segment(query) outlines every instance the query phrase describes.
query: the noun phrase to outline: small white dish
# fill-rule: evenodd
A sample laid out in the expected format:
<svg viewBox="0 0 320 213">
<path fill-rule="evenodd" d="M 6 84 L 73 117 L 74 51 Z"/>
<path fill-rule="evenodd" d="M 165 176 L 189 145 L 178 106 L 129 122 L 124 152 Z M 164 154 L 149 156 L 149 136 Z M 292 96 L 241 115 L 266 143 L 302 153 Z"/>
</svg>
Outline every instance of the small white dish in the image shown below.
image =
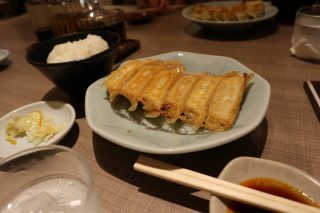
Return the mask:
<svg viewBox="0 0 320 213">
<path fill-rule="evenodd" d="M 227 164 L 220 174 L 218 178 L 234 183 L 238 184 L 246 180 L 254 178 L 268 178 L 275 179 L 288 184 L 297 188 L 301 190 L 312 198 L 316 201 L 320 201 L 320 182 L 308 174 L 294 167 L 281 163 L 269 160 L 259 158 L 249 157 L 238 157 Z M 211 213 L 222 212 L 226 212 L 227 208 L 221 199 L 215 196 L 211 196 L 209 208 Z"/>
<path fill-rule="evenodd" d="M 194 22 L 207 29 L 213 29 L 211 30 L 220 29 L 245 29 L 265 20 L 272 18 L 278 13 L 278 9 L 274 6 L 267 2 L 264 3 L 265 9 L 265 14 L 261 17 L 253 19 L 247 20 L 225 21 L 202 20 L 195 18 L 190 15 L 191 11 L 191 9 L 193 5 L 191 5 L 183 10 L 182 13 L 183 17 L 193 22 Z M 239 1 L 214 1 L 210 2 L 203 3 L 206 5 L 217 5 L 225 6 L 234 4 L 238 4 L 241 2 Z"/>
<path fill-rule="evenodd" d="M 0 65 L 6 62 L 7 59 L 10 53 L 8 50 L 4 49 L 0 49 Z"/>
<path fill-rule="evenodd" d="M 75 111 L 73 107 L 69 104 L 57 101 L 41 101 L 37 102 L 23 106 L 15 110 L 14 110 L 0 118 L 0 158 L 6 157 L 13 154 L 26 149 L 34 147 L 34 145 L 27 141 L 26 137 L 21 137 L 17 138 L 17 144 L 12 144 L 5 140 L 5 134 L 7 124 L 13 117 L 18 115 L 21 116 L 33 111 L 38 110 L 42 112 L 44 116 L 49 117 L 53 119 L 54 123 L 61 125 L 64 128 L 48 140 L 39 144 L 39 146 L 43 146 L 51 144 L 55 144 L 59 142 L 67 133 L 73 125 L 75 120 Z"/>
<path fill-rule="evenodd" d="M 179 122 L 172 125 L 165 124 L 163 117 L 150 119 L 143 116 L 141 110 L 137 110 L 133 112 L 127 111 L 128 103 L 125 101 L 118 101 L 111 104 L 108 99 L 106 89 L 103 84 L 104 78 L 101 79 L 90 85 L 86 92 L 85 105 L 85 112 L 87 121 L 89 126 L 94 132 L 108 140 L 122 146 L 143 152 L 161 154 L 170 154 L 185 153 L 208 149 L 230 142 L 248 133 L 258 126 L 264 117 L 268 107 L 270 98 L 270 84 L 256 73 L 253 82 L 249 87 L 237 119 L 232 129 L 222 132 L 213 132 L 206 130 L 195 132 L 190 127 Z M 234 70 L 251 73 L 252 71 L 234 59 L 226 57 L 200 54 L 185 52 L 171 52 L 151 57 L 152 58 L 166 60 L 176 60 L 185 65 L 188 72 L 193 73 L 207 71 L 211 73 L 219 75 Z"/>
</svg>

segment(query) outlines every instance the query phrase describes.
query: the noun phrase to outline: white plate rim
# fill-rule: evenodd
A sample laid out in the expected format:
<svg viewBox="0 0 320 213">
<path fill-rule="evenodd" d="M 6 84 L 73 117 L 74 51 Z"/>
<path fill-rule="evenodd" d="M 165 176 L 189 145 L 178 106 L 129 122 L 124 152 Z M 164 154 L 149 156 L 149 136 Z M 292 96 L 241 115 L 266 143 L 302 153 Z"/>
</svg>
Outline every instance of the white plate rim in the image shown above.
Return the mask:
<svg viewBox="0 0 320 213">
<path fill-rule="evenodd" d="M 0 118 L 0 126 L 6 126 L 6 123 L 2 123 L 6 120 L 10 119 L 13 115 L 18 114 L 22 111 L 32 111 L 32 109 L 37 109 L 42 106 L 56 104 L 63 106 L 61 107 L 67 110 L 69 115 L 69 119 L 67 123 L 66 122 L 64 128 L 50 139 L 49 140 L 38 145 L 39 146 L 44 146 L 52 144 L 56 144 L 61 140 L 64 138 L 64 137 L 70 130 L 74 124 L 76 116 L 76 113 L 74 109 L 70 104 L 59 101 L 39 101 L 37 102 L 31 103 L 20 107 L 11 111 L 4 115 Z M 1 154 L 0 152 L 0 158 L 3 158 L 21 151 L 25 150 L 25 149 L 34 147 L 30 142 L 25 148 L 18 150 L 9 154 Z M 1 137 L 4 137 L 5 133 L 1 132 Z M 9 143 L 4 140 L 0 142 L 3 143 Z M 11 145 L 14 146 L 18 146 L 17 144 L 15 145 Z"/>
<path fill-rule="evenodd" d="M 6 61 L 6 60 L 10 54 L 10 51 L 6 49 L 0 49 L 0 64 L 1 64 Z"/>
<path fill-rule="evenodd" d="M 191 5 L 184 9 L 182 12 L 183 17 L 191 21 L 201 24 L 216 26 L 221 26 L 240 25 L 244 25 L 256 23 L 269 19 L 275 16 L 278 12 L 278 8 L 274 6 L 267 2 L 264 3 L 266 12 L 264 16 L 253 19 L 248 20 L 230 21 L 218 21 L 202 20 L 194 18 L 190 15 L 190 11 L 193 5 Z M 226 5 L 233 3 L 238 2 L 240 1 L 225 1 L 221 2 L 207 2 L 203 4 L 210 5 L 217 5 L 221 4 Z"/>
<path fill-rule="evenodd" d="M 109 132 L 106 132 L 97 125 L 93 117 L 90 104 L 93 97 L 93 92 L 97 87 L 101 87 L 103 85 L 104 77 L 98 80 L 89 86 L 86 93 L 85 102 L 85 109 L 86 119 L 89 126 L 93 131 L 102 137 L 112 142 L 124 147 L 138 151 L 149 153 L 158 154 L 176 154 L 187 153 L 204 150 L 225 144 L 241 137 L 252 131 L 254 129 L 260 124 L 264 117 L 267 111 L 269 105 L 271 93 L 271 89 L 269 84 L 266 80 L 256 73 L 254 79 L 259 79 L 264 85 L 266 87 L 265 100 L 266 103 L 254 123 L 248 124 L 247 128 L 240 133 L 234 132 L 228 135 L 223 139 L 216 140 L 214 144 L 208 141 L 207 143 L 201 144 L 192 145 L 178 148 L 171 148 L 155 147 L 141 146 L 136 143 L 129 142 L 122 138 L 116 135 Z M 161 58 L 172 55 L 192 55 L 212 57 L 219 57 L 231 60 L 240 64 L 244 67 L 246 67 L 236 60 L 232 58 L 221 56 L 210 55 L 195 53 L 180 51 L 176 51 L 148 57 L 145 58 Z M 250 70 L 249 68 L 246 69 Z"/>
</svg>

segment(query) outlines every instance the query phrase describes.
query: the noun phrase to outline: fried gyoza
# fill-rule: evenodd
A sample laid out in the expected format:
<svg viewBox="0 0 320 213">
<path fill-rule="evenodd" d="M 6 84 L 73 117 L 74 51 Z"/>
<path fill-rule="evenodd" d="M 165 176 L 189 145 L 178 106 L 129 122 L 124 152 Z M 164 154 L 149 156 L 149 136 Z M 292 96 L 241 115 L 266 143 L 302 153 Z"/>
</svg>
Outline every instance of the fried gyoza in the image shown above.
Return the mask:
<svg viewBox="0 0 320 213">
<path fill-rule="evenodd" d="M 173 62 L 172 63 L 168 62 L 158 73 L 155 73 L 153 77 L 148 84 L 145 89 L 141 97 L 140 101 L 143 105 L 143 109 L 145 110 L 145 116 L 150 117 L 155 117 L 159 116 L 162 107 L 168 91 L 174 83 L 181 75 L 182 72 L 184 72 L 184 67 L 175 66 Z"/>
<path fill-rule="evenodd" d="M 125 64 L 119 68 L 118 68 L 116 72 L 112 72 L 106 79 L 105 81 L 105 85 L 108 89 L 110 101 L 113 101 L 116 96 L 120 93 L 121 93 L 123 86 L 135 75 L 138 70 L 139 66 L 142 65 L 142 62 L 138 60 L 132 60 Z"/>
<path fill-rule="evenodd" d="M 179 119 L 181 114 L 183 110 L 183 108 L 194 86 L 194 85 L 200 77 L 200 75 L 191 75 L 185 74 L 187 75 L 184 75 L 179 78 L 168 92 L 162 108 L 162 114 L 165 116 L 168 123 L 173 123 L 178 119 Z"/>
<path fill-rule="evenodd" d="M 245 74 L 241 73 L 234 72 L 230 72 L 230 73 L 222 77 L 215 90 L 212 95 L 208 110 L 207 116 L 205 122 L 205 128 L 215 131 L 223 131 L 232 127 L 237 117 L 246 87 L 249 76 Z"/>
<path fill-rule="evenodd" d="M 203 127 L 213 131 L 224 131 L 231 128 L 236 120 L 247 84 L 249 80 L 253 75 L 233 71 L 223 75 L 217 76 L 211 75 L 207 73 L 197 74 L 191 74 L 185 73 L 185 68 L 181 63 L 172 61 L 150 60 L 133 61 L 128 62 L 113 72 L 106 78 L 105 85 L 110 95 L 111 102 L 117 94 L 124 96 L 130 101 L 131 105 L 128 110 L 132 111 L 136 110 L 138 103 L 142 103 L 145 116 L 154 117 L 161 115 L 165 116 L 167 122 L 172 123 L 179 119 L 196 129 Z"/>
<path fill-rule="evenodd" d="M 150 81 L 151 81 L 154 75 L 163 70 L 164 66 L 162 61 L 155 61 L 152 60 L 144 62 L 143 66 L 139 67 L 136 74 L 130 79 L 128 81 L 123 87 L 121 91 L 121 94 L 127 98 L 130 101 L 131 105 L 129 109 L 127 110 L 132 111 L 136 110 L 138 103 L 142 98 L 141 97 Z"/>
<path fill-rule="evenodd" d="M 193 88 L 183 108 L 183 110 L 180 116 L 180 119 L 186 123 L 190 124 L 194 129 L 197 129 L 201 127 L 206 117 L 208 107 L 212 94 L 221 78 L 222 77 L 218 77 L 209 75 L 202 75 Z"/>
</svg>

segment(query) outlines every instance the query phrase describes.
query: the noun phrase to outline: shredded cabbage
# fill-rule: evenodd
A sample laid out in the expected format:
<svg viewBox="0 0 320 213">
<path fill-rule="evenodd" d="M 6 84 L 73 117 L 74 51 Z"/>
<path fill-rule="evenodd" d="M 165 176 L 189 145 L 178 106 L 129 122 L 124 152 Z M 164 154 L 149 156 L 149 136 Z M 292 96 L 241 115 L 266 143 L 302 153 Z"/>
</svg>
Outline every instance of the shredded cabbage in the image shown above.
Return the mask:
<svg viewBox="0 0 320 213">
<path fill-rule="evenodd" d="M 21 137 L 26 137 L 29 143 L 33 143 L 34 146 L 39 145 L 39 144 L 48 140 L 61 130 L 61 126 L 54 123 L 53 119 L 48 117 L 44 117 L 41 111 L 33 111 L 23 116 L 16 116 L 8 122 L 6 129 L 6 140 L 12 144 L 16 144 L 16 138 Z"/>
</svg>

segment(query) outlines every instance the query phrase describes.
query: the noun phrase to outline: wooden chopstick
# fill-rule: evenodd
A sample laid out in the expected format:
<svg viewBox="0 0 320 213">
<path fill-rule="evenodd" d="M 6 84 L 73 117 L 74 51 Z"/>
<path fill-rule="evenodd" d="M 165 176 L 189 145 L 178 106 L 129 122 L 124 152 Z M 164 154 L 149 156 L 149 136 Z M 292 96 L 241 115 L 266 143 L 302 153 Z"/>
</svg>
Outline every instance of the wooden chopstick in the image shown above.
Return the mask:
<svg viewBox="0 0 320 213">
<path fill-rule="evenodd" d="M 215 195 L 250 205 L 276 212 L 305 213 L 320 213 L 320 209 L 280 197 L 269 194 L 236 184 L 189 170 L 152 159 L 144 156 L 140 156 L 134 165 L 134 169 L 141 172 L 183 185 L 200 190 L 206 191 Z"/>
<path fill-rule="evenodd" d="M 311 104 L 317 116 L 319 121 L 320 121 L 320 81 L 305 81 L 303 86 Z"/>
</svg>

